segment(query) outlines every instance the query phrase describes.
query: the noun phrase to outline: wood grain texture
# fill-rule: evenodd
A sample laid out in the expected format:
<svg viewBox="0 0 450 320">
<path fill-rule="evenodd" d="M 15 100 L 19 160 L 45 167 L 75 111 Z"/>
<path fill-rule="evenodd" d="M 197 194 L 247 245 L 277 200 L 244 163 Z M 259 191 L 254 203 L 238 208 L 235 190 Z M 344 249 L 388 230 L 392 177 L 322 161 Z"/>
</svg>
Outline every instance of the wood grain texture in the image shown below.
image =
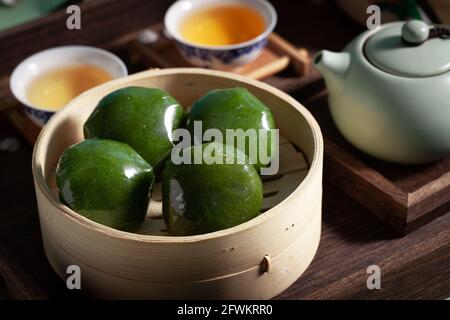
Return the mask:
<svg viewBox="0 0 450 320">
<path fill-rule="evenodd" d="M 269 45 L 273 51 L 283 56 L 285 55 L 289 57 L 290 61 L 297 73 L 301 76 L 308 76 L 311 68 L 311 60 L 309 54 L 307 50 L 303 48 L 297 48 L 287 41 L 282 37 L 276 33 L 272 33 L 269 37 Z"/>
<path fill-rule="evenodd" d="M 0 300 L 5 299 L 35 300 L 40 300 L 47 299 L 47 296 L 22 269 L 3 246 L 0 246 Z"/>
<path fill-rule="evenodd" d="M 311 266 L 297 282 L 277 298 L 282 299 L 428 299 L 443 299 L 449 297 L 450 287 L 449 283 L 450 275 L 449 265 L 450 261 L 450 214 L 443 215 L 412 233 L 399 239 L 374 217 L 367 216 L 366 210 L 355 203 L 332 185 L 326 183 L 324 191 L 324 219 L 321 243 L 316 257 Z M 381 290 L 369 290 L 366 285 L 367 277 L 367 267 L 374 264 L 381 268 Z"/>
</svg>

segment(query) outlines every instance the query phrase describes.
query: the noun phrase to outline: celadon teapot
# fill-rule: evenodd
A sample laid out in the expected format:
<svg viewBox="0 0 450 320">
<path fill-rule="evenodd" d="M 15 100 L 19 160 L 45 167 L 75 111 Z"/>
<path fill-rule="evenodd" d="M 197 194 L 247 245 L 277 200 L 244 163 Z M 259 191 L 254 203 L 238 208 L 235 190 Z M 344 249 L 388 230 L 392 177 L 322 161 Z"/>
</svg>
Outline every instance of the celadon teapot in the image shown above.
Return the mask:
<svg viewBox="0 0 450 320">
<path fill-rule="evenodd" d="M 443 26 L 431 26 L 419 20 L 411 20 L 407 22 L 398 22 L 386 24 L 374 30 L 369 30 L 356 37 L 340 54 L 324 50 L 315 55 L 314 64 L 323 76 L 329 93 L 329 102 L 331 114 L 338 128 L 350 143 L 368 154 L 387 161 L 406 164 L 424 163 L 434 161 L 450 155 L 450 30 Z"/>
</svg>

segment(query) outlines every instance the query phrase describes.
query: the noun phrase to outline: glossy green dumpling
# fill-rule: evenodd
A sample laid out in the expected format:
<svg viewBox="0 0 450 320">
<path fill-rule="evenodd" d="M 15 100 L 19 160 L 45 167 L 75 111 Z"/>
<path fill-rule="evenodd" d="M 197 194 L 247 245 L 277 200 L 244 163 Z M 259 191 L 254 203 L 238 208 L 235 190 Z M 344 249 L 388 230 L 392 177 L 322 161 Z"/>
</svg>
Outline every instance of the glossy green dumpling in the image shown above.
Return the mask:
<svg viewBox="0 0 450 320">
<path fill-rule="evenodd" d="M 180 236 L 202 234 L 232 227 L 247 221 L 259 215 L 262 205 L 263 195 L 262 182 L 254 166 L 249 163 L 245 154 L 231 146 L 214 143 L 210 143 L 187 148 L 182 151 L 192 156 L 196 150 L 204 153 L 204 158 L 201 164 L 180 164 L 172 159 L 167 161 L 162 180 L 163 212 L 169 234 Z M 228 165 L 226 159 L 234 156 L 235 162 Z M 222 158 L 223 165 L 214 160 Z"/>
<path fill-rule="evenodd" d="M 148 204 L 150 190 L 153 184 L 154 176 L 152 168 L 136 151 L 126 144 L 109 140 L 85 140 L 66 149 L 62 155 L 57 166 L 56 179 L 61 201 L 76 212 L 98 223 L 121 230 L 134 230 L 141 224 L 145 217 Z"/>
<path fill-rule="evenodd" d="M 260 148 L 266 148 L 265 152 L 269 161 L 278 151 L 278 145 L 271 146 L 272 138 L 270 134 L 270 130 L 275 128 L 275 123 L 270 109 L 265 105 L 245 88 L 230 88 L 228 89 L 219 89 L 210 91 L 196 102 L 195 102 L 187 119 L 187 127 L 191 134 L 194 135 L 194 121 L 201 121 L 203 133 L 209 129 L 220 129 L 224 138 L 223 143 L 230 143 L 225 140 L 227 129 L 241 129 L 245 132 L 249 129 L 255 129 L 258 135 L 258 142 L 255 149 L 253 147 L 253 154 L 257 157 L 251 157 L 249 143 L 245 147 L 240 149 L 245 152 L 257 169 L 270 165 L 259 156 Z M 230 144 L 239 148 L 235 141 Z"/>
<path fill-rule="evenodd" d="M 173 146 L 172 139 L 172 134 L 174 130 L 181 126 L 184 119 L 184 111 L 181 105 L 165 91 L 156 88 L 134 87 L 127 87 L 115 91 L 104 97 L 99 103 L 84 125 L 84 133 L 86 138 L 92 138 L 109 139 L 124 142 L 137 151 L 152 167 L 156 167 L 170 152 Z"/>
</svg>

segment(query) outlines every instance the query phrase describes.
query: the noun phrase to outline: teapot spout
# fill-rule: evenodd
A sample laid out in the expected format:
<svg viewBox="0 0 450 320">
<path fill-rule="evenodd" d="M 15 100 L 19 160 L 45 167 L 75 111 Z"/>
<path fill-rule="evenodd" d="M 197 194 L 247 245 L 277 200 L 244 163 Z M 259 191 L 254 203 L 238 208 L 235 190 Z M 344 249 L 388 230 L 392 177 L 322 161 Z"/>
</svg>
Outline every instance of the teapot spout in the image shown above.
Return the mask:
<svg viewBox="0 0 450 320">
<path fill-rule="evenodd" d="M 346 75 L 350 65 L 350 54 L 347 52 L 337 53 L 325 50 L 323 50 L 316 55 L 314 59 L 314 65 L 320 72 L 324 78 L 328 90 L 330 94 L 338 94 L 343 87 L 345 80 Z"/>
</svg>

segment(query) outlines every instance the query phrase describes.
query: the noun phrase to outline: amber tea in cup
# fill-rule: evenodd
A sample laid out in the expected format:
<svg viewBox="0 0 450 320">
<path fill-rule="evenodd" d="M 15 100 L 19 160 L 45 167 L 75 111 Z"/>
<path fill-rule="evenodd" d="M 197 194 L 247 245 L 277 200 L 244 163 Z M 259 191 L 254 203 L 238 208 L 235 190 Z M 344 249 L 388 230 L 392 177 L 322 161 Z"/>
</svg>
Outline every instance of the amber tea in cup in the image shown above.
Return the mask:
<svg viewBox="0 0 450 320">
<path fill-rule="evenodd" d="M 87 90 L 110 80 L 113 78 L 111 74 L 101 68 L 91 65 L 83 64 L 64 67 L 49 71 L 42 74 L 33 79 L 28 88 L 27 93 L 28 100 L 34 105 L 57 111 L 62 108 L 75 97 Z"/>
<path fill-rule="evenodd" d="M 186 40 L 196 44 L 216 46 L 231 45 L 245 42 L 255 38 L 264 32 L 266 25 L 263 16 L 254 9 L 250 7 L 242 5 L 218 5 L 197 10 L 186 16 L 180 25 L 180 30 L 182 37 Z"/>
</svg>

